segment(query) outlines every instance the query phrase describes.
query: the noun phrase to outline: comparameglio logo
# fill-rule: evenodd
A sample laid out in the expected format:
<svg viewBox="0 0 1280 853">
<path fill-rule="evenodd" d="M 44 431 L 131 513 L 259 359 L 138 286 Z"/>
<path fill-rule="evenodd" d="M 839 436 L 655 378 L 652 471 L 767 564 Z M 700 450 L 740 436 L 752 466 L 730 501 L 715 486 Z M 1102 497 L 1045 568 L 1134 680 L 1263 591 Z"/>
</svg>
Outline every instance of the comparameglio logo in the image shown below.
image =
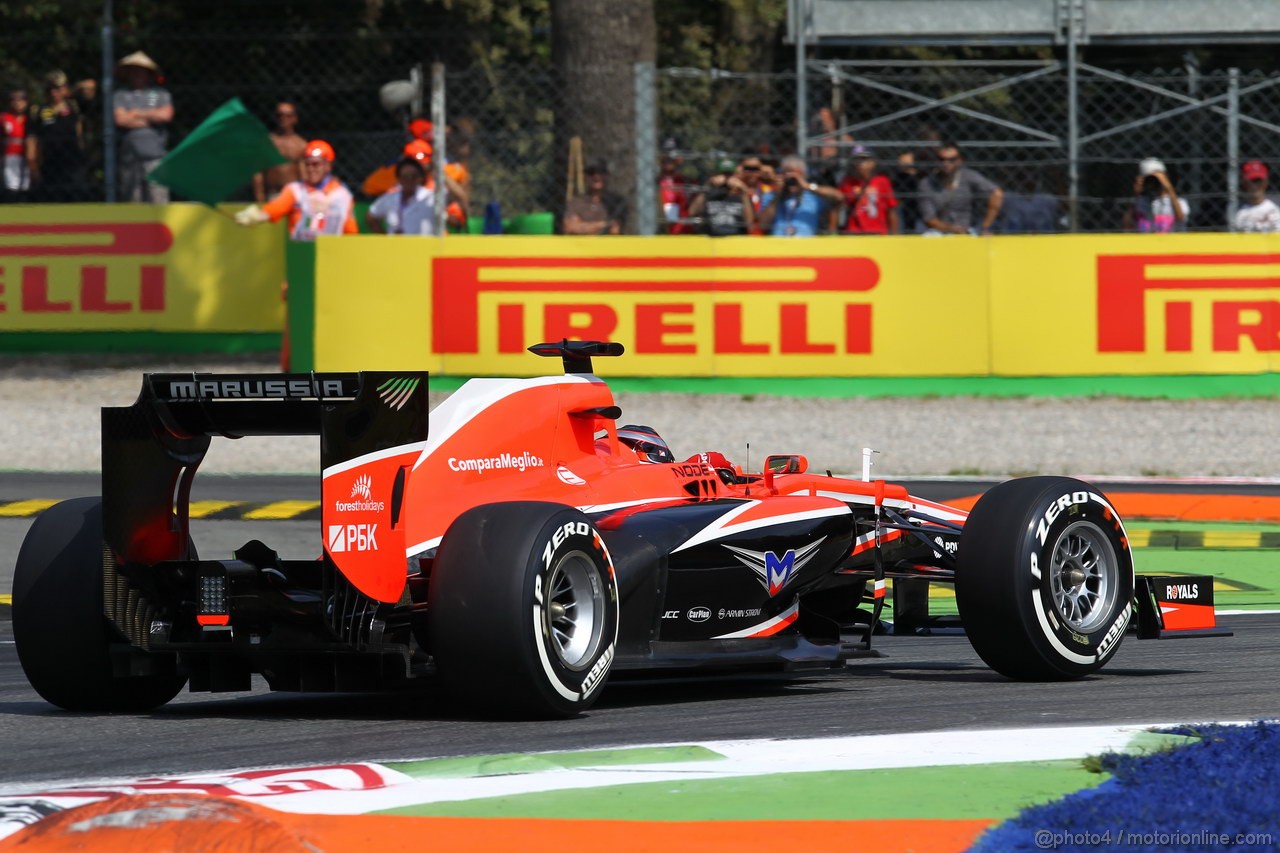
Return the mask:
<svg viewBox="0 0 1280 853">
<path fill-rule="evenodd" d="M 529 468 L 545 467 L 545 460 L 527 451 L 518 454 L 504 453 L 496 456 L 467 458 L 450 457 L 447 462 L 449 469 L 455 472 L 483 472 L 493 470 L 516 470 L 523 472 Z"/>
<path fill-rule="evenodd" d="M 403 408 L 420 384 L 420 380 L 416 378 L 394 378 L 385 381 L 377 387 L 380 398 L 391 408 L 398 411 Z"/>
<path fill-rule="evenodd" d="M 812 543 L 799 549 L 790 549 L 780 556 L 773 552 L 760 552 L 728 545 L 723 546 L 733 553 L 740 561 L 754 572 L 771 597 L 776 595 L 815 556 L 819 547 L 825 540 L 825 535 Z"/>
</svg>

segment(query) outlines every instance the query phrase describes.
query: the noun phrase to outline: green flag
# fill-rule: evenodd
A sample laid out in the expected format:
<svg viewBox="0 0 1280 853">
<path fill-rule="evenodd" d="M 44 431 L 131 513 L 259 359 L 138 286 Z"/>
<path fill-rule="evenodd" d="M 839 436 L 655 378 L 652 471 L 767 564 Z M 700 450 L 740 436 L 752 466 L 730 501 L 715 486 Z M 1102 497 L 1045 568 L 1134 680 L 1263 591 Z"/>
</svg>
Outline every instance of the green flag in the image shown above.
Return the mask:
<svg viewBox="0 0 1280 853">
<path fill-rule="evenodd" d="M 278 151 L 261 121 L 251 114 L 238 98 L 233 98 L 218 108 L 161 161 L 148 177 L 182 195 L 212 206 L 223 200 L 252 179 L 253 175 L 270 167 L 288 162 Z"/>
</svg>

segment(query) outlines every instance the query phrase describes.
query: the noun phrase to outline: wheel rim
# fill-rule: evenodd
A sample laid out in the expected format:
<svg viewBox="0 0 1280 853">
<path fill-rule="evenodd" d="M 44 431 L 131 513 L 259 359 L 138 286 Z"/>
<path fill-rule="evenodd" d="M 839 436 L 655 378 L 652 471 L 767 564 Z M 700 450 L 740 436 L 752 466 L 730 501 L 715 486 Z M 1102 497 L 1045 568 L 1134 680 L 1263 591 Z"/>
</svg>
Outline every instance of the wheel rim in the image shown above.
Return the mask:
<svg viewBox="0 0 1280 853">
<path fill-rule="evenodd" d="M 1114 547 L 1104 532 L 1091 522 L 1077 521 L 1067 527 L 1058 538 L 1054 547 L 1050 573 L 1053 597 L 1056 609 L 1068 627 L 1077 632 L 1086 634 L 1100 626 L 1114 612 L 1114 602 L 1119 587 L 1118 576 L 1119 566 Z"/>
<path fill-rule="evenodd" d="M 594 562 L 584 552 L 575 551 L 565 555 L 556 563 L 549 574 L 547 583 L 548 597 L 544 612 L 545 634 L 551 638 L 551 645 L 561 663 L 571 669 L 582 669 L 591 663 L 599 648 L 603 634 L 604 594 Z"/>
</svg>

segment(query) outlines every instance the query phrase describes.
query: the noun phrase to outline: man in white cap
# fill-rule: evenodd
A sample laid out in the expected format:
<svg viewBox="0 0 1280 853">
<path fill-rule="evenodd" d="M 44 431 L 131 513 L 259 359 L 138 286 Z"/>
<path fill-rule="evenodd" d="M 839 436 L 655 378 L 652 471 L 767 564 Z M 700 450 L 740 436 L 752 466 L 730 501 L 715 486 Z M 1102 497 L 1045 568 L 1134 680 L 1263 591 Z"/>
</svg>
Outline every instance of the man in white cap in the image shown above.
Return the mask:
<svg viewBox="0 0 1280 853">
<path fill-rule="evenodd" d="M 147 176 L 167 153 L 168 126 L 173 119 L 174 109 L 170 93 L 158 84 L 160 67 L 141 50 L 122 58 L 117 65 L 117 74 L 125 85 L 115 92 L 113 102 L 114 121 L 121 135 L 118 153 L 121 201 L 168 203 L 169 193 L 167 188 L 147 180 Z"/>
<path fill-rule="evenodd" d="M 1151 156 L 1139 162 L 1139 172 L 1135 179 L 1133 205 L 1124 213 L 1124 230 L 1146 233 L 1166 233 L 1178 230 L 1185 230 L 1190 208 L 1186 200 L 1179 197 L 1168 175 L 1164 162 Z"/>
</svg>

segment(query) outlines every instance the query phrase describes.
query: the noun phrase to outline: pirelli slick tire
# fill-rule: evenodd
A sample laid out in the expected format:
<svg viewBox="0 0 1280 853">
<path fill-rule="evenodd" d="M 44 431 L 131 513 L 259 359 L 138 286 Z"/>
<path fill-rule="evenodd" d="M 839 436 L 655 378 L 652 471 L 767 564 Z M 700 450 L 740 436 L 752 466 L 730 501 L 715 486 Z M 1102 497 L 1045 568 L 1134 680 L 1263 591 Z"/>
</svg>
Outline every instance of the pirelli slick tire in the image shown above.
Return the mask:
<svg viewBox="0 0 1280 853">
<path fill-rule="evenodd" d="M 552 503 L 514 502 L 484 505 L 461 514 L 444 534 L 430 573 L 427 645 L 450 696 L 484 715 L 541 717 L 569 717 L 590 708 L 599 696 L 614 659 L 619 617 L 618 593 L 612 563 L 603 539 L 588 518 L 576 509 Z"/>
<path fill-rule="evenodd" d="M 126 644 L 104 616 L 102 499 L 93 497 L 62 501 L 43 512 L 30 527 L 18 554 L 14 577 L 13 627 L 18 657 L 28 680 L 39 695 L 54 705 L 73 711 L 143 711 L 165 704 L 183 688 L 187 676 L 178 674 L 176 664 L 170 657 L 161 668 L 166 673 L 123 677 L 113 675 L 112 646 Z"/>
<path fill-rule="evenodd" d="M 1118 650 L 1131 617 L 1134 582 L 1133 560 L 1121 519 L 1104 496 L 1083 481 L 1061 477 L 1033 477 L 1006 481 L 985 493 L 971 511 L 959 543 L 955 593 L 960 616 L 972 647 L 992 669 L 1012 679 L 1039 681 L 1078 678 L 1099 670 Z"/>
</svg>

